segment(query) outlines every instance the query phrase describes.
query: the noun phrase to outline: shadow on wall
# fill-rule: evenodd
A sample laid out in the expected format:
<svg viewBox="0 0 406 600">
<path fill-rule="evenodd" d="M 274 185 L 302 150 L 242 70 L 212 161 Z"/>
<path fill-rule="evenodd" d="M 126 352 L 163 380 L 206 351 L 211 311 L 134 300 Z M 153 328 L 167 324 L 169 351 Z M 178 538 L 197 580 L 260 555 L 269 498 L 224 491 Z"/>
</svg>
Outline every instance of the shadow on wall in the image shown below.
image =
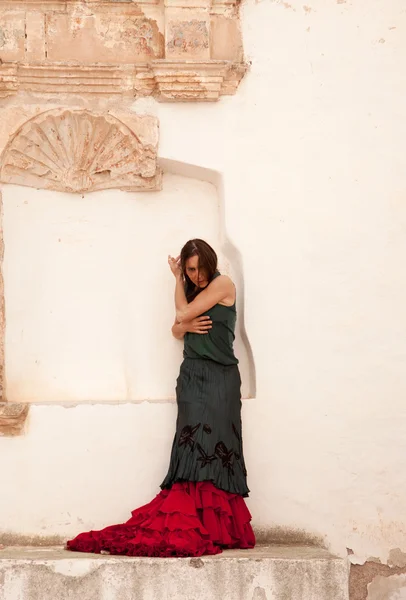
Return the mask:
<svg viewBox="0 0 406 600">
<path fill-rule="evenodd" d="M 231 274 L 237 288 L 237 307 L 238 313 L 236 351 L 241 364 L 242 370 L 248 377 L 245 396 L 251 398 L 256 396 L 256 380 L 255 365 L 252 350 L 245 327 L 245 308 L 244 304 L 245 296 L 243 266 L 243 260 L 240 252 L 227 233 L 226 220 L 225 194 L 222 173 L 194 165 L 169 159 L 160 158 L 159 163 L 164 172 L 170 173 L 211 183 L 216 187 L 219 200 L 220 218 L 221 251 L 229 262 Z"/>
<path fill-rule="evenodd" d="M 48 190 L 31 190 L 27 197 L 27 187 L 5 184 L 3 192 L 5 258 L 3 266 L 5 279 L 7 324 L 5 342 L 8 359 L 6 363 L 6 395 L 11 402 L 116 402 L 173 401 L 173 385 L 181 357 L 181 346 L 170 336 L 161 336 L 157 349 L 155 336 L 171 327 L 173 315 L 169 305 L 163 308 L 160 295 L 145 296 L 139 293 L 138 279 L 132 276 L 140 267 L 138 261 L 145 247 L 149 247 L 150 268 L 141 270 L 144 284 L 149 290 L 161 276 L 163 293 L 172 296 L 172 279 L 162 258 L 172 244 L 177 246 L 184 242 L 184 235 L 195 223 L 202 237 L 208 236 L 219 250 L 220 269 L 232 276 L 237 286 L 238 319 L 235 346 L 241 369 L 243 399 L 255 396 L 255 373 L 253 356 L 244 325 L 244 294 L 243 261 L 240 253 L 226 233 L 226 212 L 222 176 L 217 172 L 174 161 L 162 160 L 166 172 L 164 189 L 152 195 L 148 193 L 127 194 L 119 190 L 104 190 L 100 193 L 76 195 Z M 160 378 L 155 377 L 155 364 L 160 367 Z M 182 213 L 175 215 L 173 201 Z M 155 333 L 148 335 L 152 326 Z M 162 198 L 167 200 L 163 209 Z"/>
</svg>

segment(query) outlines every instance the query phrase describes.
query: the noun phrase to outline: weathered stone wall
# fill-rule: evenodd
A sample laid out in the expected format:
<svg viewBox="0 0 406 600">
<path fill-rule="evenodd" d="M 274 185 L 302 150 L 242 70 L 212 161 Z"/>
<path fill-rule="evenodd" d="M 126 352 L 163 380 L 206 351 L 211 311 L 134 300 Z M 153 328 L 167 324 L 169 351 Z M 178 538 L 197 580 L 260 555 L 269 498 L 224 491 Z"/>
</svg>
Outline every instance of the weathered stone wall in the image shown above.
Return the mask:
<svg viewBox="0 0 406 600">
<path fill-rule="evenodd" d="M 360 564 L 355 560 L 352 561 L 350 573 L 349 590 L 350 600 L 394 600 L 403 598 L 406 594 L 406 554 L 398 548 L 391 550 L 386 564 L 382 564 L 380 560 L 372 557 L 368 560 Z M 350 560 L 354 557 L 351 553 Z"/>
<path fill-rule="evenodd" d="M 354 561 L 352 587 L 355 600 L 374 594 L 381 600 L 403 593 L 403 566 L 388 566 L 394 549 L 406 550 L 405 497 L 405 315 L 406 293 L 404 271 L 406 217 L 404 151 L 406 132 L 404 64 L 406 19 L 403 0 L 362 2 L 245 0 L 240 6 L 245 58 L 253 64 L 234 97 L 223 98 L 217 104 L 197 103 L 183 105 L 162 103 L 164 81 L 168 96 L 193 99 L 221 95 L 225 84 L 212 79 L 192 82 L 203 65 L 215 79 L 230 47 L 210 44 L 211 58 L 183 60 L 183 74 L 170 79 L 183 59 L 167 56 L 144 63 L 71 66 L 67 86 L 65 65 L 6 61 L 2 66 L 2 89 L 8 91 L 0 110 L 20 99 L 27 114 L 9 128 L 4 140 L 35 115 L 36 108 L 102 111 L 130 108 L 134 113 L 154 115 L 160 122 L 159 156 L 182 169 L 194 164 L 194 177 L 216 183 L 228 236 L 240 253 L 245 277 L 237 286 L 245 308 L 245 321 L 255 360 L 257 383 L 256 398 L 243 403 L 244 438 L 251 493 L 249 504 L 256 526 L 265 536 L 274 528 L 307 532 L 344 557 L 350 549 Z M 175 417 L 174 405 L 144 402 L 136 405 L 32 406 L 25 435 L 15 439 L 0 438 L 1 512 L 11 533 L 38 536 L 66 535 L 126 519 L 131 509 L 151 499 L 165 473 Z M 209 27 L 209 34 L 240 26 L 225 16 Z M 180 240 L 194 234 L 195 221 L 173 229 Z M 156 292 L 172 302 L 169 286 Z M 159 28 L 167 41 L 166 19 Z M 226 67 L 238 71 L 238 58 Z M 172 199 L 178 195 L 175 183 L 170 190 Z M 49 68 L 47 80 L 36 76 Z M 209 22 L 196 14 L 191 21 Z M 92 85 L 98 94 L 86 94 Z M 385 582 L 376 577 L 393 576 Z M 162 339 L 169 334 L 162 326 Z"/>
<path fill-rule="evenodd" d="M 221 94 L 234 93 L 245 71 L 239 16 L 239 2 L 235 0 L 143 0 L 136 2 L 37 0 L 0 0 L 0 100 L 2 104 L 2 119 L 0 123 L 0 182 L 52 190 L 80 193 L 106 189 L 133 191 L 159 190 L 161 186 L 161 172 L 157 165 L 158 126 L 153 117 L 136 117 L 129 108 L 133 97 L 152 95 L 159 100 L 217 100 Z M 22 404 L 20 410 L 4 407 L 2 432 L 6 435 L 20 433 L 28 412 Z M 5 321 L 4 300 L 2 296 L 0 332 L 2 355 L 0 379 L 4 384 L 4 341 Z"/>
<path fill-rule="evenodd" d="M 245 72 L 237 0 L 142 0 L 138 2 L 112 2 L 100 0 L 75 1 L 55 0 L 40 2 L 26 0 L 0 1 L 0 98 L 23 91 L 49 94 L 53 92 L 139 96 L 153 94 L 160 100 L 217 100 L 221 94 L 233 94 Z"/>
</svg>

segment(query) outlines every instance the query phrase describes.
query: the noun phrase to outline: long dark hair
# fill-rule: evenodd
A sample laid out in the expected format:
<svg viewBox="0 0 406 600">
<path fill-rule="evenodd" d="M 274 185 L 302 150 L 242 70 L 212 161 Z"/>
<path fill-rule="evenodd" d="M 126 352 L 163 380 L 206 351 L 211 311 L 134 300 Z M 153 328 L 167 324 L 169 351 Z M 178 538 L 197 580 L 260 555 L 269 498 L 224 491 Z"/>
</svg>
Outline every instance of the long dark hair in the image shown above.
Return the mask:
<svg viewBox="0 0 406 600">
<path fill-rule="evenodd" d="M 204 269 L 207 274 L 208 283 L 210 283 L 217 271 L 217 265 L 218 261 L 216 253 L 212 247 L 206 242 L 200 239 L 194 239 L 188 241 L 183 247 L 180 255 L 181 267 L 185 284 L 185 294 L 188 302 L 191 302 L 200 292 L 202 290 L 195 286 L 186 273 L 186 264 L 189 258 L 195 256 L 199 256 L 199 269 Z"/>
</svg>

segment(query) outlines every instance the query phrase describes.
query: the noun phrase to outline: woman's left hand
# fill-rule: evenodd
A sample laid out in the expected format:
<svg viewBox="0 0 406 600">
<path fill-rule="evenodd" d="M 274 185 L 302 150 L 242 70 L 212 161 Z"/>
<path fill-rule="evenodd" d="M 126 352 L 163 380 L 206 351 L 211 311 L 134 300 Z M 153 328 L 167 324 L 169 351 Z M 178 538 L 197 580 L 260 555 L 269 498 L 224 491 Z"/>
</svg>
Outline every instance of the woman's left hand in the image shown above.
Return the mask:
<svg viewBox="0 0 406 600">
<path fill-rule="evenodd" d="M 173 273 L 175 277 L 180 277 L 182 273 L 181 269 L 180 260 L 180 255 L 176 258 L 174 258 L 169 255 L 168 256 L 168 263 L 172 272 Z"/>
</svg>

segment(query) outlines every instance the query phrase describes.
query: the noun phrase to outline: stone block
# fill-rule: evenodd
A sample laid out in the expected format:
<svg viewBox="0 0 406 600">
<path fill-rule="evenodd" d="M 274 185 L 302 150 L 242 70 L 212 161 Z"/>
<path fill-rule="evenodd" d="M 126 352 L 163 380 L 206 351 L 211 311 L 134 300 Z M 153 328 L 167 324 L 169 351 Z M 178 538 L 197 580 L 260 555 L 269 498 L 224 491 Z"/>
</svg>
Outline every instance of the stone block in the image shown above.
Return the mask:
<svg viewBox="0 0 406 600">
<path fill-rule="evenodd" d="M 202 14 L 197 14 L 185 19 L 186 15 L 179 14 L 177 19 L 174 15 L 167 25 L 166 32 L 166 56 L 171 59 L 180 58 L 206 59 L 210 57 L 210 49 L 209 36 L 210 24 L 208 15 Z"/>
<path fill-rule="evenodd" d="M 218 556 L 197 558 L 139 558 L 102 556 L 69 553 L 59 549 L 7 548 L 0 552 L 0 600 L 67 600 L 73 598 L 84 600 L 98 600 L 102 598 L 126 600 L 248 600 L 348 600 L 348 571 L 346 561 L 332 556 L 322 549 L 311 547 L 274 546 L 270 547 L 259 547 L 250 551 L 228 551 Z"/>
<path fill-rule="evenodd" d="M 46 57 L 45 30 L 45 15 L 41 12 L 38 11 L 34 12 L 26 12 L 26 48 L 25 59 L 29 61 L 43 61 Z"/>
<path fill-rule="evenodd" d="M 58 98 L 91 96 L 96 100 L 118 96 L 122 99 L 153 95 L 161 101 L 214 101 L 224 94 L 234 94 L 247 68 L 243 62 L 238 0 L 160 0 L 120 1 L 88 0 L 84 2 L 69 2 L 63 0 L 0 0 L 0 99 L 20 94 L 39 96 L 47 101 Z M 189 70 L 192 62 L 194 74 L 188 81 L 179 79 L 171 89 L 165 87 L 164 81 L 156 68 L 157 61 L 167 61 L 166 69 L 171 77 L 182 77 L 183 70 Z M 216 71 L 222 83 L 207 78 L 207 69 Z"/>
<path fill-rule="evenodd" d="M 0 11 L 0 60 L 4 62 L 9 61 L 13 61 L 24 60 L 25 44 L 25 13 L 21 12 L 10 12 Z"/>
<path fill-rule="evenodd" d="M 210 54 L 212 59 L 242 62 L 243 58 L 243 51 L 242 38 L 239 23 L 237 20 L 228 16 L 214 14 L 211 18 L 211 50 Z"/>
<path fill-rule="evenodd" d="M 48 59 L 52 61 L 66 61 L 73 60 L 88 64 L 97 63 L 109 63 L 113 62 L 119 64 L 146 61 L 162 57 L 164 48 L 163 37 L 155 20 L 134 16 L 123 16 L 115 14 L 83 14 L 76 16 L 72 14 L 61 14 L 55 13 L 48 16 L 47 37 Z"/>
</svg>

